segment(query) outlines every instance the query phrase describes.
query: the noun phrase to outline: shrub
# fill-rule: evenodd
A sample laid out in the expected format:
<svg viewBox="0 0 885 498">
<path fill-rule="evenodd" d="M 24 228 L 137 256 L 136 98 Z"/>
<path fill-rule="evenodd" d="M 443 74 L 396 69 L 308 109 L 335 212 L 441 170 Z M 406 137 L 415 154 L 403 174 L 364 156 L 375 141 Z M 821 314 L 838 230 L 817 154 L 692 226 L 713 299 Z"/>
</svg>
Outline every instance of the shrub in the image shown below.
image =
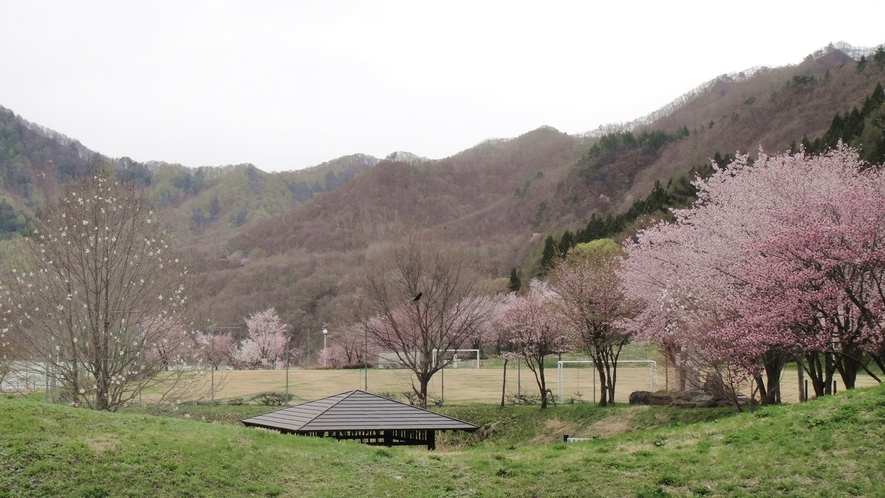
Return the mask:
<svg viewBox="0 0 885 498">
<path fill-rule="evenodd" d="M 540 395 L 536 394 L 516 393 L 508 393 L 505 398 L 507 403 L 513 405 L 536 405 L 540 403 Z"/>
<path fill-rule="evenodd" d="M 283 393 L 275 392 L 266 392 L 255 395 L 252 399 L 252 401 L 260 405 L 269 406 L 282 406 L 288 401 L 292 399 L 292 395 L 287 395 Z"/>
</svg>

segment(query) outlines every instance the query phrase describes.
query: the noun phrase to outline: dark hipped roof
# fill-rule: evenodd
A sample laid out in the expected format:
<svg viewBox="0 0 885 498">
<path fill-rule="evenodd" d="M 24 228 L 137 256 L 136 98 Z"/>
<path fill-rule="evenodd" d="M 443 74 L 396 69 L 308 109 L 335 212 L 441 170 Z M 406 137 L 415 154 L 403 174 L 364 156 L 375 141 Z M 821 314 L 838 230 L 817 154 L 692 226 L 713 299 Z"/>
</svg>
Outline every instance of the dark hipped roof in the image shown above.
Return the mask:
<svg viewBox="0 0 885 498">
<path fill-rule="evenodd" d="M 323 431 L 396 430 L 456 430 L 475 431 L 478 426 L 450 417 L 412 406 L 360 390 L 354 390 L 242 420 L 245 425 L 261 427 L 288 432 L 301 433 Z"/>
</svg>

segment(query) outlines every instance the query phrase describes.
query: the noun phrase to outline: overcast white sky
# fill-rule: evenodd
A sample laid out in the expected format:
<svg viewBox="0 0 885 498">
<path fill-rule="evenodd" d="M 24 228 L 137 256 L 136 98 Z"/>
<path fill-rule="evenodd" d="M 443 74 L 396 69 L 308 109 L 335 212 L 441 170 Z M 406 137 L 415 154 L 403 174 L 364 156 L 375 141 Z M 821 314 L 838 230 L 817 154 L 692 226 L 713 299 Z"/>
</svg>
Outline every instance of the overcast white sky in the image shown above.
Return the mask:
<svg viewBox="0 0 885 498">
<path fill-rule="evenodd" d="M 644 116 L 717 75 L 760 65 L 778 66 L 799 63 L 804 56 L 836 40 L 870 48 L 885 42 L 882 1 L 800 2 L 756 1 L 729 2 L 453 1 L 177 1 L 163 2 L 0 0 L 0 104 L 33 122 L 49 127 L 109 156 L 175 162 L 193 167 L 251 162 L 264 171 L 299 169 L 357 151 L 381 157 L 399 149 L 436 159 L 449 156 L 489 138 L 514 137 L 544 124 L 573 134 Z"/>
</svg>

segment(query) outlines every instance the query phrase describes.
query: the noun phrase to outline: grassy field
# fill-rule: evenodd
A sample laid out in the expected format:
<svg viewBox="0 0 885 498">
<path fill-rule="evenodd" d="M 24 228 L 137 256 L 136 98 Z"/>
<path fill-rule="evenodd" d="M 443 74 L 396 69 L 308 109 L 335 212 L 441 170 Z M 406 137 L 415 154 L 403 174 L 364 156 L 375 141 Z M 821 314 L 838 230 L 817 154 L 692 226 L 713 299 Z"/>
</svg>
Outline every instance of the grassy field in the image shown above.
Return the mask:
<svg viewBox="0 0 885 498">
<path fill-rule="evenodd" d="M 498 407 L 479 405 L 444 408 L 444 412 L 484 426 L 476 434 L 447 433 L 434 453 L 420 447 L 379 448 L 326 439 L 290 436 L 228 424 L 263 407 L 181 406 L 175 417 L 158 417 L 135 413 L 99 413 L 43 403 L 42 398 L 0 397 L 0 496 L 396 496 L 447 497 L 470 496 L 590 496 L 623 497 L 700 496 L 885 496 L 882 448 L 885 441 L 885 386 L 841 393 L 805 404 L 766 407 L 751 413 L 732 415 L 726 410 L 681 409 L 621 405 L 603 409 L 585 403 L 540 410 L 536 407 Z M 597 437 L 583 443 L 561 443 L 562 433 Z"/>
<path fill-rule="evenodd" d="M 368 372 L 361 369 L 316 369 L 216 371 L 214 383 L 214 396 L 210 390 L 209 376 L 205 376 L 205 389 L 198 399 L 182 400 L 205 402 L 212 400 L 226 404 L 232 400 L 242 400 L 247 403 L 258 394 L 270 392 L 282 393 L 288 392 L 293 404 L 309 401 L 355 389 L 362 389 L 404 400 L 403 394 L 412 392 L 414 377 L 410 370 L 369 368 Z M 463 361 L 458 368 L 449 367 L 435 374 L 429 386 L 428 402 L 435 405 L 500 404 L 504 374 L 502 359 L 492 358 L 482 360 L 480 369 L 473 368 L 473 362 Z M 667 364 L 654 346 L 639 344 L 629 344 L 623 349 L 620 360 L 633 361 L 639 360 L 656 362 L 654 370 L 647 364 L 621 364 L 619 368 L 615 401 L 625 403 L 633 391 L 674 390 L 677 375 L 673 368 L 666 368 Z M 591 364 L 566 364 L 560 379 L 557 369 L 558 356 L 550 355 L 545 363 L 547 387 L 552 391 L 558 402 L 561 393 L 563 403 L 582 402 L 591 403 L 596 401 L 598 395 L 597 376 Z M 508 397 L 515 394 L 540 395 L 533 373 L 525 365 L 511 361 L 508 365 L 505 391 Z M 785 367 L 782 377 L 782 400 L 787 403 L 798 403 L 799 393 L 795 365 Z M 857 387 L 875 386 L 878 382 L 863 373 L 857 380 Z M 585 356 L 574 353 L 562 354 L 562 359 L 567 361 L 588 360 Z M 149 403 L 155 396 L 147 392 L 142 399 Z M 744 394 L 750 395 L 750 385 L 742 387 Z M 838 391 L 844 390 L 844 385 L 837 379 Z"/>
<path fill-rule="evenodd" d="M 499 363 L 488 362 L 479 369 L 466 368 L 446 369 L 434 376 L 429 389 L 429 397 L 450 404 L 483 403 L 492 405 L 501 401 L 503 370 Z M 363 389 L 366 383 L 364 370 L 289 370 L 289 392 L 296 403 L 320 398 L 355 389 Z M 251 371 L 228 371 L 217 374 L 219 386 L 215 396 L 219 401 L 234 398 L 248 399 L 256 394 L 269 391 L 284 392 L 286 388 L 286 370 L 255 370 Z M 630 393 L 638 390 L 664 389 L 667 376 L 662 367 L 657 368 L 655 385 L 647 365 L 619 366 L 616 401 L 627 402 Z M 595 374 L 588 365 L 581 368 L 563 368 L 562 391 L 564 401 L 579 399 L 585 402 L 594 402 Z M 412 376 L 409 370 L 368 369 L 368 391 L 376 393 L 402 393 L 411 391 Z M 538 390 L 532 373 L 524 366 L 519 370 L 511 363 L 507 373 L 507 392 L 537 394 Z M 782 378 L 782 394 L 784 402 L 795 403 L 799 400 L 795 369 L 786 369 Z M 546 371 L 547 383 L 555 395 L 559 393 L 559 380 L 554 362 Z M 859 375 L 857 383 L 858 387 L 876 386 L 876 381 L 865 375 Z M 671 386 L 676 374 L 670 371 Z M 844 386 L 839 382 L 838 390 L 844 390 Z M 744 391 L 749 394 L 749 387 Z"/>
<path fill-rule="evenodd" d="M 501 401 L 503 370 L 498 368 L 463 369 L 447 369 L 434 377 L 429 388 L 429 396 L 434 399 L 442 399 L 449 404 L 480 403 L 493 404 Z M 296 401 L 307 401 L 354 389 L 364 389 L 365 381 L 363 370 L 291 370 L 289 374 L 289 392 Z M 286 384 L 286 371 L 258 370 L 254 371 L 229 371 L 223 373 L 224 379 L 216 394 L 216 399 L 247 398 L 258 393 L 270 391 L 284 392 Z M 412 376 L 409 370 L 370 369 L 368 373 L 368 391 L 378 393 L 402 393 L 411 391 Z M 564 398 L 574 397 L 575 392 L 584 392 L 584 401 L 592 401 L 593 372 L 589 368 L 579 369 L 568 369 L 564 371 Z M 637 390 L 650 390 L 650 377 L 647 369 L 632 368 L 619 372 L 618 393 L 617 399 L 626 402 L 630 392 Z M 524 367 L 519 371 L 508 367 L 507 392 L 537 394 L 538 390 L 532 373 Z M 547 371 L 549 387 L 557 394 L 557 370 Z"/>
</svg>

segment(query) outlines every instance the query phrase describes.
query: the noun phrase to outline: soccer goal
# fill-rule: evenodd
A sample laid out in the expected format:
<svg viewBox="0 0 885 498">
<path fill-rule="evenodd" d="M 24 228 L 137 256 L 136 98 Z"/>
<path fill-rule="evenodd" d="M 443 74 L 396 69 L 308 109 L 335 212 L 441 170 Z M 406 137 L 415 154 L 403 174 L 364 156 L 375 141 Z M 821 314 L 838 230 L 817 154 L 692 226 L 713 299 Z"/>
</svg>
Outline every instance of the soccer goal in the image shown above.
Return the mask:
<svg viewBox="0 0 885 498">
<path fill-rule="evenodd" d="M 591 390 L 594 404 L 596 402 L 597 390 L 597 373 L 593 360 L 562 360 L 557 362 L 558 396 L 558 402 L 563 404 L 566 392 L 577 398 L 582 398 L 587 389 Z M 641 387 L 646 387 L 653 392 L 657 390 L 656 369 L 656 362 L 652 360 L 618 360 L 617 365 L 617 387 L 631 389 Z"/>
<path fill-rule="evenodd" d="M 435 364 L 438 354 L 441 361 L 448 362 L 445 367 L 454 369 L 465 368 L 480 369 L 480 349 L 449 349 L 442 351 L 435 349 L 432 352 L 432 359 Z"/>
</svg>

